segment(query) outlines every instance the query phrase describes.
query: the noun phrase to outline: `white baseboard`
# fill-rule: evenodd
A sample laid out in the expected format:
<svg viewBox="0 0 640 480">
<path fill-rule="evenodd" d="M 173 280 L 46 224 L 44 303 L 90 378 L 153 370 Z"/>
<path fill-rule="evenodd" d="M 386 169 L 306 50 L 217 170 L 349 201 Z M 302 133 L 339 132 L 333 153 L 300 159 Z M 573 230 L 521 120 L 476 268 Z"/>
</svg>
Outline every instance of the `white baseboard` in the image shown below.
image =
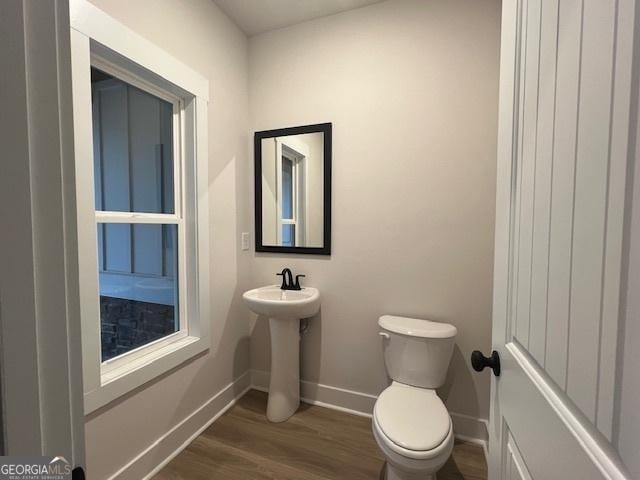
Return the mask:
<svg viewBox="0 0 640 480">
<path fill-rule="evenodd" d="M 366 417 L 372 417 L 373 409 L 377 397 L 373 395 L 301 380 L 301 401 L 307 403 Z M 482 446 L 488 460 L 487 446 L 488 442 L 488 424 L 486 420 L 463 414 L 450 412 L 456 438 Z M 267 392 L 269 384 L 269 372 L 257 370 L 251 370 L 251 382 L 254 389 Z"/>
<path fill-rule="evenodd" d="M 483 440 L 462 435 L 456 433 L 455 438 L 463 442 L 479 445 L 482 448 L 486 464 L 488 465 L 489 461 L 488 440 Z"/>
<path fill-rule="evenodd" d="M 151 478 L 157 473 L 217 419 L 236 403 L 251 387 L 251 376 L 249 370 L 208 400 L 196 410 L 164 434 L 109 478 L 109 480 L 142 479 L 146 480 Z"/>
<path fill-rule="evenodd" d="M 354 391 L 326 385 L 301 380 L 301 400 L 305 403 L 326 407 L 361 416 L 370 417 L 373 411 L 373 407 L 377 398 L 376 396 Z M 258 370 L 251 370 L 251 379 L 252 387 L 257 390 L 268 392 L 270 373 Z"/>
<path fill-rule="evenodd" d="M 486 444 L 488 440 L 488 424 L 487 420 L 467 415 L 454 412 L 450 412 L 450 414 L 456 434 L 461 440 L 464 437 L 475 443 L 482 442 Z"/>
<path fill-rule="evenodd" d="M 488 446 L 488 435 L 489 429 L 487 420 L 474 417 L 462 414 L 450 412 L 454 428 L 455 436 L 459 440 L 479 445 L 482 447 L 486 462 L 489 463 Z"/>
</svg>

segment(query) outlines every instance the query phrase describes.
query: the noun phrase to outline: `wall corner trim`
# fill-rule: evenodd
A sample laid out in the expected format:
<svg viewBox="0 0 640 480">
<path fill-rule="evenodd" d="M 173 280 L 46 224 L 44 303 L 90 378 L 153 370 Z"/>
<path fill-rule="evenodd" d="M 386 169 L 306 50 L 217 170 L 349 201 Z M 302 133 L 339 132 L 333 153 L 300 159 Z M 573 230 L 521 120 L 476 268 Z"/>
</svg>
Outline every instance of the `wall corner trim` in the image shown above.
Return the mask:
<svg viewBox="0 0 640 480">
<path fill-rule="evenodd" d="M 146 480 L 151 478 L 181 452 L 197 437 L 229 409 L 243 396 L 251 389 L 251 377 L 249 369 L 217 393 L 189 415 L 170 429 L 111 476 L 108 480 L 118 480 L 128 478 L 140 478 Z"/>
</svg>

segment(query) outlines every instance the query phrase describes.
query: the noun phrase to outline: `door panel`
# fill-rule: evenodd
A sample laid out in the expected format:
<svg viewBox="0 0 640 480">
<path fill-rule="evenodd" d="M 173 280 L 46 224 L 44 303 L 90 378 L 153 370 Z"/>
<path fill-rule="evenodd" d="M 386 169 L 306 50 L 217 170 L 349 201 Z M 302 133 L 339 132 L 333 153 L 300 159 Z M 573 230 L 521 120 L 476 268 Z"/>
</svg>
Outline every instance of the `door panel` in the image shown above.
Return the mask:
<svg viewBox="0 0 640 480">
<path fill-rule="evenodd" d="M 525 348 L 516 341 L 508 344 L 503 355 L 503 373 L 500 379 L 500 389 L 503 423 L 511 434 L 515 438 L 524 463 L 534 480 L 562 480 L 575 479 L 592 480 L 605 478 L 586 450 L 579 444 L 578 435 L 595 435 L 594 428 L 590 428 L 588 434 L 582 425 L 587 425 L 579 411 L 567 404 L 565 393 L 552 387 L 553 383 L 544 370 L 536 366 L 537 362 L 527 353 Z M 509 444 L 509 435 L 503 435 L 503 448 Z M 490 478 L 509 478 L 491 476 Z"/>
<path fill-rule="evenodd" d="M 571 282 L 571 256 L 573 209 L 572 204 L 574 191 L 575 163 L 571 159 L 575 159 L 577 126 L 580 56 L 581 0 L 564 0 L 559 3 L 557 24 L 557 51 L 545 55 L 545 60 L 555 53 L 556 63 L 554 100 L 555 108 L 552 158 L 557 160 L 552 162 L 552 182 L 550 226 L 549 251 L 547 316 L 546 320 L 547 328 L 544 365 L 555 382 L 562 388 L 566 387 L 567 364 L 567 347 L 569 328 L 569 305 Z M 549 29 L 553 31 L 553 19 L 551 17 Z"/>
<path fill-rule="evenodd" d="M 598 352 L 602 311 L 603 274 L 608 178 L 613 54 L 616 2 L 584 1 L 582 16 L 582 45 L 580 69 L 579 112 L 576 121 L 578 128 L 575 176 L 571 287 L 567 380 L 567 394 L 594 423 L 598 399 L 598 375 L 615 375 L 615 371 L 600 371 Z M 611 185 L 623 191 L 625 185 Z M 622 240 L 620 236 L 612 241 Z"/>
<path fill-rule="evenodd" d="M 503 373 L 492 385 L 492 445 L 491 478 L 567 479 L 624 478 L 624 471 L 610 443 L 615 392 L 618 303 L 620 287 L 629 126 L 633 24 L 624 20 L 634 15 L 635 1 L 565 0 L 513 0 L 503 2 L 503 24 L 497 213 L 494 318 L 494 346 L 502 356 Z"/>
<path fill-rule="evenodd" d="M 504 465 L 505 479 L 510 480 L 531 480 L 531 476 L 522 457 L 510 431 L 506 430 L 506 439 L 507 437 L 504 461 Z"/>
<path fill-rule="evenodd" d="M 518 207 L 521 220 L 517 225 L 517 255 L 514 259 L 518 273 L 514 280 L 514 293 L 515 297 L 512 329 L 513 335 L 523 343 L 528 345 L 530 328 L 530 297 L 531 287 L 533 216 L 534 187 L 536 150 L 537 89 L 541 0 L 530 0 L 522 4 L 526 10 L 525 16 L 532 21 L 523 24 L 522 50 L 524 54 L 521 64 L 521 110 L 519 136 L 518 155 L 521 159 L 520 166 L 521 174 L 518 179 Z"/>
<path fill-rule="evenodd" d="M 530 317 L 529 350 L 538 363 L 544 364 L 545 359 L 547 332 L 547 322 L 539 320 L 547 316 L 549 248 L 549 241 L 552 177 L 551 173 L 554 132 L 555 86 L 555 54 L 557 42 L 557 30 L 558 8 L 551 8 L 545 4 L 543 9 L 540 4 L 540 21 L 538 79 L 533 82 L 537 84 L 536 152 L 533 211 L 531 287 L 530 300 Z"/>
</svg>

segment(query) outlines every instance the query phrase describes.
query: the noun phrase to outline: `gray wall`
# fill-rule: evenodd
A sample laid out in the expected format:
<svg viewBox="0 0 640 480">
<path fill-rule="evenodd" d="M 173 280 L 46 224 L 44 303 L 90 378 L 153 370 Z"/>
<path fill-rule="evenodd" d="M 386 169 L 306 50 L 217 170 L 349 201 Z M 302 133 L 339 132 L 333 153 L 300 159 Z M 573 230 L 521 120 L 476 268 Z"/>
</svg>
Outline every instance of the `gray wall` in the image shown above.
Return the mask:
<svg viewBox="0 0 640 480">
<path fill-rule="evenodd" d="M 252 131 L 333 121 L 333 256 L 327 257 L 257 254 L 251 264 L 252 285 L 274 284 L 276 272 L 287 266 L 307 275 L 306 283 L 322 290 L 322 313 L 312 320 L 302 345 L 302 376 L 305 380 L 377 395 L 387 384 L 377 325 L 378 316 L 385 313 L 422 317 L 455 324 L 460 329 L 448 384 L 442 392 L 451 411 L 482 418 L 488 418 L 489 375 L 472 373 L 467 359 L 474 348 L 490 350 L 494 216 L 500 3 L 495 0 L 393 0 L 255 36 L 250 39 L 250 89 Z M 269 337 L 265 321 L 252 325 L 251 366 L 258 370 L 270 370 Z"/>
</svg>

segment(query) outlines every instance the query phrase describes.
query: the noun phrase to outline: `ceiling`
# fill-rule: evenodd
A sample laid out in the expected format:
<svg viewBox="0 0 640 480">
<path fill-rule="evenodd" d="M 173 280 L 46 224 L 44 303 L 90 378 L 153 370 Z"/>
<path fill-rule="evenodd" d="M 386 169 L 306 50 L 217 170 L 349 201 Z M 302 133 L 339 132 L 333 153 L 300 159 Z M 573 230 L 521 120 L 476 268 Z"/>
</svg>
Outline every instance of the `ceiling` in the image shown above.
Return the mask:
<svg viewBox="0 0 640 480">
<path fill-rule="evenodd" d="M 377 3 L 384 0 L 213 0 L 247 35 L 251 36 L 271 30 L 288 26 L 309 20 Z"/>
</svg>

